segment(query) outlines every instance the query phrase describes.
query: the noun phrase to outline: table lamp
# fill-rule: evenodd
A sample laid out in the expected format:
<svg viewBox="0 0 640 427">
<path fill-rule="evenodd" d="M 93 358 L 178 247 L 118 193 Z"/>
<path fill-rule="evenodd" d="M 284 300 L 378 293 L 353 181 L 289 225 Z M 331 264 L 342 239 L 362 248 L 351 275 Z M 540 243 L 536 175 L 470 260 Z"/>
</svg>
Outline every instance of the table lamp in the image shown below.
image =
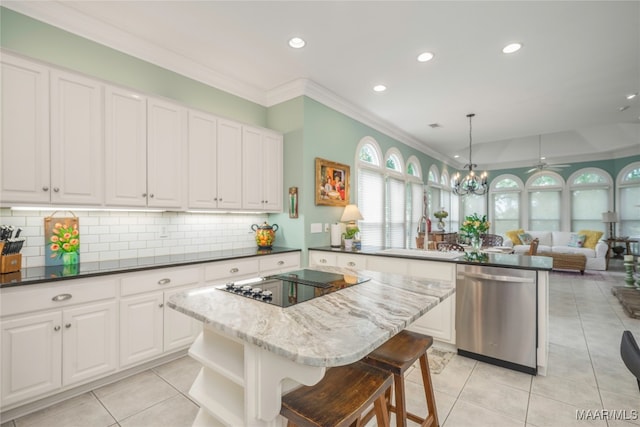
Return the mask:
<svg viewBox="0 0 640 427">
<path fill-rule="evenodd" d="M 350 204 L 345 207 L 340 221 L 347 222 L 346 229 L 347 231 L 358 228 L 356 222 L 356 221 L 364 219 L 363 218 L 356 204 Z"/>
<path fill-rule="evenodd" d="M 602 213 L 602 222 L 604 223 L 608 223 L 609 225 L 609 239 L 615 239 L 614 224 L 618 222 L 618 213 L 609 211 L 607 212 Z"/>
</svg>

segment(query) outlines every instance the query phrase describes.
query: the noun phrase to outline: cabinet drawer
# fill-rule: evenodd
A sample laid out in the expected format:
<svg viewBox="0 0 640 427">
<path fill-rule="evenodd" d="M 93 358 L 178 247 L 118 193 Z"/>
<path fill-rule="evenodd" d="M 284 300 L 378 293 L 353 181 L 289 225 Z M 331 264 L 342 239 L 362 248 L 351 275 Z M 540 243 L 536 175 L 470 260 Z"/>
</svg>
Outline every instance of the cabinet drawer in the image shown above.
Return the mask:
<svg viewBox="0 0 640 427">
<path fill-rule="evenodd" d="M 196 268 L 174 269 L 174 268 L 154 270 L 150 272 L 140 273 L 128 275 L 121 280 L 121 293 L 123 296 L 175 287 L 185 285 L 198 283 L 200 280 L 200 268 Z"/>
<path fill-rule="evenodd" d="M 0 295 L 0 312 L 3 317 L 18 314 L 40 310 L 59 308 L 71 305 L 117 297 L 117 279 L 110 279 L 102 279 L 74 280 L 67 282 L 63 285 L 57 284 L 50 284 L 34 285 L 11 289 L 3 289 Z"/>
<path fill-rule="evenodd" d="M 259 275 L 259 260 L 254 258 L 252 259 L 241 259 L 228 261 L 224 261 L 208 264 L 205 268 L 205 281 L 220 281 L 232 278 L 234 279 Z"/>
<path fill-rule="evenodd" d="M 273 271 L 279 271 L 299 268 L 300 264 L 300 255 L 299 251 L 294 253 L 290 253 L 278 255 L 272 255 L 259 258 L 259 264 L 260 274 L 263 275 L 268 272 Z"/>
<path fill-rule="evenodd" d="M 336 266 L 337 264 L 336 255 L 331 253 L 320 251 L 309 251 L 309 266 Z"/>
<path fill-rule="evenodd" d="M 337 256 L 337 266 L 340 267 L 358 269 L 365 269 L 367 260 L 366 256 L 360 255 L 349 255 L 341 254 Z"/>
</svg>

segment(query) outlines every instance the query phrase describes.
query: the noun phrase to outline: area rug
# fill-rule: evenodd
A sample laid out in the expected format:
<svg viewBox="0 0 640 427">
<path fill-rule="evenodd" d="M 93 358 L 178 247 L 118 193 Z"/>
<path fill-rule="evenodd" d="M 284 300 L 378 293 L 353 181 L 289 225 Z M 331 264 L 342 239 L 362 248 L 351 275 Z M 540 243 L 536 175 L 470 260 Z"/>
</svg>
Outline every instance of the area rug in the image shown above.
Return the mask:
<svg viewBox="0 0 640 427">
<path fill-rule="evenodd" d="M 427 351 L 430 370 L 432 374 L 437 374 L 441 373 L 446 366 L 456 353 L 454 352 L 440 349 L 438 348 L 432 347 Z"/>
</svg>

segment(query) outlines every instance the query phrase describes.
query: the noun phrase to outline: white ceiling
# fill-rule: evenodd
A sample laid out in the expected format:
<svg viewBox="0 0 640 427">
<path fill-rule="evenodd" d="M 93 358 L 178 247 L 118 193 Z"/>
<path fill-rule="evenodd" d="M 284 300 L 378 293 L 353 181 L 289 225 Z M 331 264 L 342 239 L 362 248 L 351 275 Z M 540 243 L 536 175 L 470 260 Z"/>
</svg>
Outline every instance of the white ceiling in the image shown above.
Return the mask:
<svg viewBox="0 0 640 427">
<path fill-rule="evenodd" d="M 538 137 L 542 134 L 542 153 L 550 163 L 601 159 L 640 154 L 640 95 L 629 102 L 625 95 L 640 92 L 640 1 L 516 1 L 506 2 L 412 1 L 304 1 L 290 2 L 260 1 L 2 1 L 4 6 L 267 106 L 304 93 L 444 161 L 458 166 L 468 161 L 469 127 L 466 114 L 473 112 L 473 162 L 487 169 L 533 165 L 538 159 Z M 525 45 L 517 54 L 504 55 L 501 47 L 515 40 Z M 307 41 L 306 47 L 297 51 L 288 47 L 287 40 L 298 35 Z M 416 56 L 425 50 L 435 53 L 433 61 L 417 63 Z M 389 88 L 385 93 L 373 92 L 372 87 L 380 82 Z"/>
</svg>

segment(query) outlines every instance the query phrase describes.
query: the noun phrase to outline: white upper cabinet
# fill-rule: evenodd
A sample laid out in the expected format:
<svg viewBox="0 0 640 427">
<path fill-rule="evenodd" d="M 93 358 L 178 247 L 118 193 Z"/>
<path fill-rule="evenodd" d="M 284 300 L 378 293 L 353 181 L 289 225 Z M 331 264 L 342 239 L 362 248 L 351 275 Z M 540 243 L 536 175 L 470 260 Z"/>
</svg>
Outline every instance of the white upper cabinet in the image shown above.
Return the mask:
<svg viewBox="0 0 640 427">
<path fill-rule="evenodd" d="M 60 71 L 3 53 L 2 58 L 2 136 L 0 160 L 2 168 L 0 198 L 3 204 L 48 204 L 103 205 L 103 151 L 102 86 L 100 82 L 74 74 Z"/>
<path fill-rule="evenodd" d="M 242 208 L 242 170 L 247 167 L 242 164 L 242 127 L 240 123 L 235 122 L 228 120 L 219 119 L 217 135 L 218 145 L 218 207 L 228 209 L 237 209 Z"/>
<path fill-rule="evenodd" d="M 188 207 L 198 209 L 215 209 L 219 208 L 232 209 L 241 208 L 241 125 L 201 112 L 189 111 L 189 196 Z"/>
<path fill-rule="evenodd" d="M 210 209 L 217 208 L 217 164 L 218 160 L 217 149 L 217 118 L 207 114 L 194 111 L 190 111 L 188 121 L 189 128 L 188 145 L 189 158 L 188 165 L 189 182 L 188 199 L 188 208 Z"/>
<path fill-rule="evenodd" d="M 110 206 L 120 206 L 145 207 L 147 203 L 147 120 L 146 97 L 140 95 L 124 89 L 108 86 L 105 90 L 105 205 Z"/>
<path fill-rule="evenodd" d="M 243 201 L 242 205 L 244 209 L 261 210 L 272 212 L 282 212 L 283 174 L 283 141 L 281 135 L 269 130 L 243 126 L 242 146 L 243 182 L 242 191 Z"/>
<path fill-rule="evenodd" d="M 185 207 L 186 184 L 187 180 L 185 176 L 187 153 L 186 143 L 187 119 L 186 109 L 178 105 L 165 101 L 149 98 L 148 103 L 147 126 L 147 172 L 148 206 L 152 207 L 181 209 Z"/>
<path fill-rule="evenodd" d="M 267 129 L 250 127 L 165 100 L 154 98 L 2 52 L 1 64 L 1 80 L 0 205 L 66 205 L 169 209 L 179 211 L 187 209 L 281 211 L 283 203 L 283 136 Z"/>
<path fill-rule="evenodd" d="M 51 202 L 57 204 L 101 205 L 103 201 L 103 126 L 102 99 L 103 85 L 97 81 L 69 73 L 51 70 L 51 146 L 50 150 L 51 168 Z"/>
<path fill-rule="evenodd" d="M 50 197 L 49 114 L 49 72 L 46 67 L 3 53 L 1 57 L 1 107 L 0 176 L 0 202 L 49 203 Z"/>
</svg>

